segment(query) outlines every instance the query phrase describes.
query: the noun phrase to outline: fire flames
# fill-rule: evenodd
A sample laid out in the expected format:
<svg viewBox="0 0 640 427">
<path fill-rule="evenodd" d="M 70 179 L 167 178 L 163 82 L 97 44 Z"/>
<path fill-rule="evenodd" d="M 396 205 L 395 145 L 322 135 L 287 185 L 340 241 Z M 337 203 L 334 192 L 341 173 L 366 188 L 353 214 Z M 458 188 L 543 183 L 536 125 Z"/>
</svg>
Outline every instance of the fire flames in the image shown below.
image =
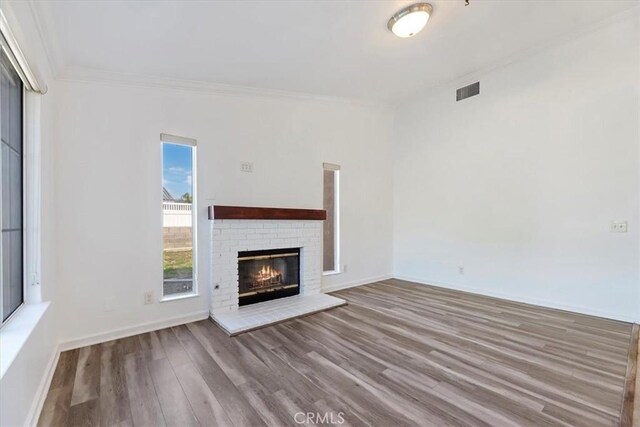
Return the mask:
<svg viewBox="0 0 640 427">
<path fill-rule="evenodd" d="M 255 286 L 259 287 L 275 285 L 280 283 L 282 279 L 282 275 L 279 271 L 274 269 L 269 265 L 264 265 L 254 276 Z"/>
</svg>

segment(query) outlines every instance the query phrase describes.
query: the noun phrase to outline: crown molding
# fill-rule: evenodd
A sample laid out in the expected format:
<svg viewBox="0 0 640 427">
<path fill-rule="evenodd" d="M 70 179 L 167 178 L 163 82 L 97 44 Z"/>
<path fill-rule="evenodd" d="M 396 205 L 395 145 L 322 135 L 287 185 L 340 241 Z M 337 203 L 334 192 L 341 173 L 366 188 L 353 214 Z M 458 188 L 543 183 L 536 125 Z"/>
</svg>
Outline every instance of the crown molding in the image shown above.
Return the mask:
<svg viewBox="0 0 640 427">
<path fill-rule="evenodd" d="M 183 92 L 192 92 L 207 93 L 215 95 L 272 99 L 283 99 L 303 101 L 318 103 L 342 104 L 387 109 L 392 106 L 388 103 L 322 95 L 300 92 L 236 85 L 223 84 L 200 81 L 168 78 L 127 73 L 110 72 L 87 68 L 75 67 L 66 69 L 64 75 L 57 78 L 58 81 L 100 84 L 129 87 L 155 88 Z"/>
<path fill-rule="evenodd" d="M 609 16 L 595 22 L 581 26 L 563 35 L 539 43 L 528 48 L 519 50 L 487 66 L 478 68 L 469 72 L 450 78 L 444 78 L 427 85 L 417 88 L 409 94 L 390 101 L 388 105 L 395 107 L 405 103 L 409 103 L 415 100 L 423 97 L 430 92 L 449 87 L 457 87 L 466 85 L 495 70 L 497 70 L 539 54 L 547 50 L 570 43 L 573 41 L 611 25 L 633 19 L 640 19 L 640 1 L 639 3 L 625 10 Z"/>
</svg>

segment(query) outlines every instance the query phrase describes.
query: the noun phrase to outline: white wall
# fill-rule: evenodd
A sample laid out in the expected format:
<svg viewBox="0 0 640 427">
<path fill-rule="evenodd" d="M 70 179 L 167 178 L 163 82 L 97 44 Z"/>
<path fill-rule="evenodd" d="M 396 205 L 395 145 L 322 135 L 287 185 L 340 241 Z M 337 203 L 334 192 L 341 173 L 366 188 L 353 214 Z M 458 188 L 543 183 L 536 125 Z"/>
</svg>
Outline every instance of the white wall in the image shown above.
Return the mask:
<svg viewBox="0 0 640 427">
<path fill-rule="evenodd" d="M 396 120 L 394 194 L 394 275 L 413 280 L 620 319 L 640 321 L 639 238 L 640 159 L 639 155 L 640 27 L 637 8 L 630 15 L 503 67 L 424 93 L 399 108 Z M 455 88 L 480 80 L 481 95 L 455 103 Z M 610 220 L 628 220 L 628 234 L 609 233 Z M 459 273 L 459 266 L 464 266 L 464 276 Z"/>
<path fill-rule="evenodd" d="M 207 296 L 210 273 L 210 224 L 206 215 L 206 206 L 213 204 L 313 208 L 322 208 L 322 162 L 330 162 L 342 165 L 341 200 L 342 262 L 348 264 L 348 273 L 324 278 L 326 288 L 389 276 L 392 269 L 392 174 L 391 157 L 392 113 L 385 108 L 334 102 L 251 96 L 234 96 L 146 87 L 121 86 L 98 83 L 62 82 L 56 134 L 56 180 L 58 235 L 58 276 L 66 313 L 62 320 L 62 342 L 146 323 L 208 311 Z M 162 233 L 161 199 L 160 132 L 198 139 L 198 221 L 200 298 L 143 305 L 143 292 L 149 289 L 160 295 L 162 279 L 161 239 Z M 130 207 L 118 220 L 106 206 L 115 199 Z M 240 172 L 240 161 L 254 161 L 254 174 Z M 113 298 L 115 311 L 105 312 L 106 298 Z"/>
<path fill-rule="evenodd" d="M 45 83 L 50 89 L 45 96 L 29 95 L 25 101 L 30 119 L 35 110 L 39 109 L 40 122 L 27 129 L 30 134 L 39 133 L 41 170 L 40 171 L 41 198 L 40 249 L 41 255 L 40 286 L 28 285 L 25 293 L 28 304 L 35 304 L 42 300 L 50 302 L 47 309 L 32 310 L 26 306 L 3 328 L 3 332 L 24 334 L 24 343 L 0 380 L 1 405 L 0 410 L 0 426 L 18 426 L 34 420 L 42 403 L 41 397 L 46 390 L 48 377 L 57 353 L 58 335 L 58 313 L 60 308 L 57 303 L 55 278 L 56 252 L 54 248 L 55 236 L 53 167 L 54 147 L 52 132 L 57 89 L 51 73 L 36 25 L 32 18 L 28 3 L 0 1 L 0 7 L 5 15 L 27 60 L 41 83 Z M 33 311 L 43 313 L 41 317 L 29 317 Z M 0 349 L 1 357 L 7 357 L 7 353 Z M 16 342 L 15 336 L 5 341 Z M 19 325 L 30 324 L 27 329 Z M 35 96 L 40 99 L 34 102 Z M 33 243 L 30 239 L 27 244 Z"/>
</svg>

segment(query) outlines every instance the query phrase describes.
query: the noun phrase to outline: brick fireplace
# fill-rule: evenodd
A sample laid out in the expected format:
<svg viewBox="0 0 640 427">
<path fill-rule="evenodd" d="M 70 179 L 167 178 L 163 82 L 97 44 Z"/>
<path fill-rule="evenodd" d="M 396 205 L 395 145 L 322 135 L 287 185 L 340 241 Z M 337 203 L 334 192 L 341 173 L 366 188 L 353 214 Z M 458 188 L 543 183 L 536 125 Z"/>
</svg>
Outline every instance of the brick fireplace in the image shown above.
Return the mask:
<svg viewBox="0 0 640 427">
<path fill-rule="evenodd" d="M 211 206 L 209 210 L 209 217 L 213 221 L 211 230 L 212 246 L 212 285 L 210 304 L 211 319 L 231 335 L 301 315 L 322 310 L 344 304 L 344 300 L 321 293 L 322 265 L 322 227 L 325 216 L 324 211 L 288 209 L 225 207 Z M 268 298 L 255 297 L 246 305 L 240 306 L 241 294 L 239 279 L 239 265 L 242 261 L 269 254 L 293 254 L 298 253 L 299 279 L 298 288 L 292 297 L 285 291 L 280 299 L 269 298 L 268 292 L 282 291 L 283 286 L 295 284 L 291 276 L 277 278 L 278 274 L 290 274 L 286 269 L 293 269 L 291 260 L 276 263 L 262 262 L 260 268 L 265 267 L 257 278 L 254 271 L 252 281 L 261 281 L 254 290 L 242 289 L 243 297 L 252 292 Z M 289 268 L 280 267 L 280 272 L 267 270 L 267 267 L 276 270 L 285 262 L 290 262 Z"/>
</svg>

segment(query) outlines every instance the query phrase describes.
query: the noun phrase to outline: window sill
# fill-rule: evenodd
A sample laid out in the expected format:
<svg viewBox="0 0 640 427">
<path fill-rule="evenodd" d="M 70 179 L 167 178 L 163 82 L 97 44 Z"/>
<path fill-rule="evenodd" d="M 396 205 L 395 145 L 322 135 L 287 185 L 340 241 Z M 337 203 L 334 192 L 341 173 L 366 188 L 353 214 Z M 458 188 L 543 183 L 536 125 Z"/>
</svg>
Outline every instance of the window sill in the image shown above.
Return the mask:
<svg viewBox="0 0 640 427">
<path fill-rule="evenodd" d="M 321 274 L 324 276 L 330 276 L 335 275 L 342 274 L 342 271 L 326 271 Z"/>
<path fill-rule="evenodd" d="M 178 294 L 164 297 L 159 300 L 160 303 L 169 302 L 179 300 L 187 299 L 197 297 L 200 295 L 196 292 L 189 292 L 191 293 Z"/>
<path fill-rule="evenodd" d="M 0 330 L 0 353 L 3 355 L 0 358 L 0 378 L 2 378 L 21 350 L 45 313 L 50 305 L 49 301 L 35 304 L 24 304 Z"/>
</svg>

